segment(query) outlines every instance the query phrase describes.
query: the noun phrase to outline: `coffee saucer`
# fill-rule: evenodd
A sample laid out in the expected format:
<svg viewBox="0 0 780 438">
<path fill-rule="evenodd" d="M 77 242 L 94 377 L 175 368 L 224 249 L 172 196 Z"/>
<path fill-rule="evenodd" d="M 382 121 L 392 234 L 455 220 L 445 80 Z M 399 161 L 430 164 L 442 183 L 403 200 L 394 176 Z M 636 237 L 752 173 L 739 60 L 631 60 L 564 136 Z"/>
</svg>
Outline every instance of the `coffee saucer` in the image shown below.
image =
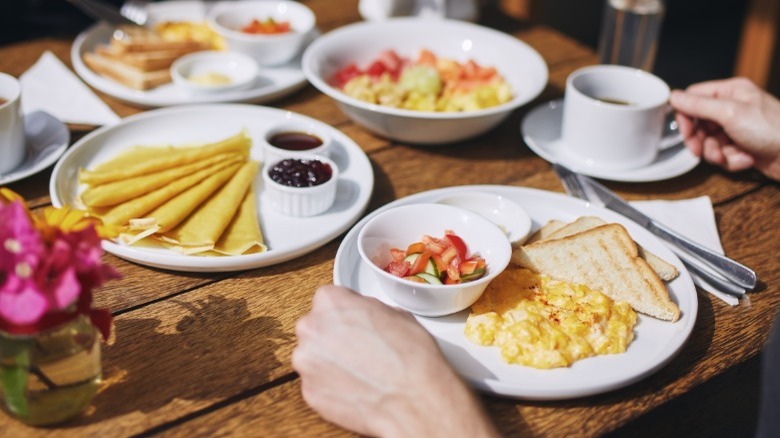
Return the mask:
<svg viewBox="0 0 780 438">
<path fill-rule="evenodd" d="M 550 163 L 560 163 L 575 171 L 589 176 L 606 180 L 625 182 L 644 182 L 659 181 L 672 178 L 683 174 L 696 167 L 700 160 L 681 143 L 663 150 L 658 155 L 654 161 L 647 165 L 637 168 L 621 170 L 594 168 L 573 157 L 566 150 L 566 146 L 561 138 L 561 129 L 563 106 L 563 99 L 558 99 L 540 105 L 532 109 L 524 118 L 521 123 L 521 133 L 526 143 L 532 151 Z"/>
<path fill-rule="evenodd" d="M 35 111 L 24 115 L 24 119 L 27 149 L 25 158 L 21 164 L 11 171 L 0 175 L 0 185 L 6 185 L 37 173 L 54 164 L 64 154 L 70 140 L 70 134 L 65 124 L 53 116 L 43 111 Z"/>
</svg>

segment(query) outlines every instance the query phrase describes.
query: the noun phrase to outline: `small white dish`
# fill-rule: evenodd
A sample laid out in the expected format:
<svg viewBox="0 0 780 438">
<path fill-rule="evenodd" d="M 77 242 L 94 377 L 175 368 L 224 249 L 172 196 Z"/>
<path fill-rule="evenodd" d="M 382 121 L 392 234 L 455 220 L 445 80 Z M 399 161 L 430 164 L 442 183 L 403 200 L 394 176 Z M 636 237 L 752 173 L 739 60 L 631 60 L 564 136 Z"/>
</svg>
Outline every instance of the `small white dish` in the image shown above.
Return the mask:
<svg viewBox="0 0 780 438">
<path fill-rule="evenodd" d="M 247 56 L 241 53 L 225 51 L 201 51 L 182 56 L 171 65 L 171 76 L 174 84 L 194 93 L 210 93 L 225 92 L 245 89 L 252 85 L 257 77 L 259 69 L 256 62 Z"/>
<path fill-rule="evenodd" d="M 0 185 L 6 185 L 37 173 L 54 164 L 63 154 L 66 150 L 70 139 L 70 134 L 66 126 L 59 120 L 53 116 L 43 111 L 35 111 L 24 115 L 27 154 L 21 164 L 12 170 L 0 175 Z"/>
<path fill-rule="evenodd" d="M 495 224 L 502 230 L 513 245 L 522 244 L 528 236 L 532 227 L 532 222 L 527 212 L 517 203 L 503 196 L 491 193 L 475 191 L 471 192 L 467 191 L 449 195 L 435 201 L 439 203 L 466 209 L 475 212 Z"/>
<path fill-rule="evenodd" d="M 417 315 L 435 317 L 456 313 L 468 307 L 478 299 L 491 281 L 507 267 L 511 257 L 511 247 L 502 230 L 480 215 L 469 210 L 437 203 L 421 203 L 392 208 L 375 215 L 360 230 L 356 243 L 363 264 L 373 272 L 380 287 L 398 306 Z M 414 282 L 391 274 L 383 269 L 392 261 L 391 248 L 406 248 L 411 244 L 419 241 L 426 235 L 436 238 L 444 236 L 446 230 L 451 230 L 464 241 L 470 254 L 480 255 L 486 262 L 486 273 L 476 280 L 454 284 L 434 284 Z"/>
<path fill-rule="evenodd" d="M 263 169 L 263 189 L 272 207 L 284 215 L 296 217 L 307 217 L 316 216 L 330 209 L 335 200 L 338 185 L 339 169 L 335 162 L 326 157 L 311 155 L 301 155 L 267 163 Z M 315 185 L 302 187 L 286 185 L 276 181 L 271 177 L 271 173 L 278 164 L 290 160 L 299 161 L 307 165 L 312 162 L 318 162 L 330 170 L 330 176 L 325 182 Z M 296 167 L 302 165 L 295 163 Z"/>
<path fill-rule="evenodd" d="M 207 16 L 207 22 L 212 29 L 223 37 L 229 49 L 247 55 L 263 66 L 273 66 L 283 64 L 294 58 L 302 49 L 308 34 L 314 29 L 316 18 L 313 12 L 306 6 L 300 3 L 287 0 L 256 0 L 258 1 L 224 2 L 214 7 Z M 290 22 L 290 32 L 272 34 L 256 34 L 243 32 L 242 29 L 254 20 L 262 22 L 271 18 L 277 22 Z"/>
<path fill-rule="evenodd" d="M 630 182 L 644 182 L 659 181 L 672 178 L 684 174 L 697 166 L 701 159 L 695 156 L 682 144 L 662 150 L 653 162 L 645 166 L 633 169 L 619 170 L 609 170 L 593 168 L 567 153 L 567 145 L 563 144 L 561 137 L 561 127 L 563 107 L 563 100 L 559 99 L 544 103 L 531 110 L 524 118 L 521 123 L 521 132 L 524 140 L 531 150 L 550 163 L 560 163 L 573 170 L 592 177 L 613 181 Z"/>
</svg>

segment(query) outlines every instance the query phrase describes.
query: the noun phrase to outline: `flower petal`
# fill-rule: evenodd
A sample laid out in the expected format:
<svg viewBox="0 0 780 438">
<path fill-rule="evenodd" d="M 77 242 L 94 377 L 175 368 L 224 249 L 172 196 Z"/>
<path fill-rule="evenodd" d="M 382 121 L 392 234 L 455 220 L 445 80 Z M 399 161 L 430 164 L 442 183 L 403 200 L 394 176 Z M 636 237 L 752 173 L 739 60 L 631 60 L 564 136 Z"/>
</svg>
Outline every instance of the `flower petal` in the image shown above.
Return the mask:
<svg viewBox="0 0 780 438">
<path fill-rule="evenodd" d="M 35 322 L 45 313 L 48 308 L 48 302 L 41 292 L 37 288 L 33 281 L 21 279 L 13 275 L 9 275 L 6 282 L 0 290 L 0 316 L 13 324 L 29 324 Z"/>
</svg>

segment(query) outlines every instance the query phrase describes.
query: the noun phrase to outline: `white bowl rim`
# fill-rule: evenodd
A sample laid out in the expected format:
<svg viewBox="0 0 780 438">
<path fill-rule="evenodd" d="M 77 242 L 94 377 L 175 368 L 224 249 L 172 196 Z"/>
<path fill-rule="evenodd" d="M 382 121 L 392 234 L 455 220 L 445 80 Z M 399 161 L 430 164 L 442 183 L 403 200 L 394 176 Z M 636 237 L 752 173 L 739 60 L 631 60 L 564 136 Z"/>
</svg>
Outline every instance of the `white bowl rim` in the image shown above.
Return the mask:
<svg viewBox="0 0 780 438">
<path fill-rule="evenodd" d="M 362 259 L 374 272 L 378 272 L 386 278 L 401 282 L 408 281 L 400 277 L 395 276 L 385 271 L 374 263 L 364 251 L 362 243 L 364 237 L 370 224 L 387 212 L 414 207 L 424 206 L 437 208 L 442 207 L 465 214 L 478 223 L 483 222 L 479 226 L 484 226 L 499 233 L 506 245 L 507 258 L 496 269 L 492 266 L 487 270 L 487 274 L 475 280 L 469 282 L 445 285 L 441 284 L 436 284 L 409 282 L 409 286 L 415 288 L 445 290 L 455 292 L 461 289 L 492 281 L 495 277 L 505 270 L 511 260 L 511 245 L 503 232 L 499 227 L 483 217 L 472 211 L 463 208 L 432 202 L 427 203 L 420 203 L 397 206 L 383 212 L 371 218 L 361 229 L 356 240 L 359 253 Z"/>
<path fill-rule="evenodd" d="M 489 116 L 510 111 L 532 100 L 541 93 L 546 86 L 549 79 L 549 70 L 545 61 L 537 51 L 524 42 L 508 34 L 480 25 L 457 20 L 443 19 L 432 21 L 411 17 L 394 18 L 379 22 L 373 21 L 369 22 L 365 21 L 349 24 L 333 30 L 314 40 L 305 50 L 302 59 L 302 68 L 307 80 L 322 92 L 339 102 L 366 110 L 384 114 L 417 119 L 467 119 L 484 116 Z M 518 43 L 529 50 L 529 55 L 539 62 L 544 69 L 545 80 L 537 87 L 522 95 L 515 93 L 513 98 L 509 101 L 496 106 L 475 110 L 455 112 L 442 112 L 402 109 L 369 103 L 352 97 L 337 89 L 315 74 L 312 66 L 314 54 L 319 47 L 327 43 L 327 38 L 347 32 L 353 32 L 357 29 L 399 25 L 408 23 L 434 25 L 457 26 L 491 34 L 499 38 L 509 39 L 514 43 Z"/>
<path fill-rule="evenodd" d="M 316 17 L 313 11 L 307 6 L 301 3 L 289 0 L 250 0 L 231 3 L 223 3 L 211 10 L 207 16 L 207 22 L 216 32 L 230 38 L 249 42 L 276 41 L 289 38 L 297 38 L 308 35 L 311 30 L 316 26 Z M 300 29 L 294 29 L 290 32 L 273 34 L 250 34 L 226 27 L 220 24 L 217 19 L 220 15 L 238 10 L 249 10 L 259 5 L 265 5 L 284 3 L 293 9 L 297 9 L 296 13 L 302 13 L 301 17 L 305 20 L 305 26 Z"/>
</svg>

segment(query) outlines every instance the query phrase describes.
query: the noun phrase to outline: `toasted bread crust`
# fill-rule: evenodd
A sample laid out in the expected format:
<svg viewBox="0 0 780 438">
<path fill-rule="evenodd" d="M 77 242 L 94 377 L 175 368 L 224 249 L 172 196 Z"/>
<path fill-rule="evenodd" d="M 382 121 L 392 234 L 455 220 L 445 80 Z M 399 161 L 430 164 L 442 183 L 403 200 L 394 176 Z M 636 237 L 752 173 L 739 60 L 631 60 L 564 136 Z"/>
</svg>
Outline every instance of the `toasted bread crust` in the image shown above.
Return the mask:
<svg viewBox="0 0 780 438">
<path fill-rule="evenodd" d="M 168 69 L 159 70 L 147 72 L 110 58 L 94 53 L 84 53 L 83 58 L 84 62 L 89 68 L 98 73 L 111 78 L 129 87 L 140 90 L 147 90 L 171 81 L 170 73 Z"/>
<path fill-rule="evenodd" d="M 566 282 L 584 284 L 593 289 L 598 290 L 617 301 L 626 301 L 637 311 L 663 320 L 676 321 L 680 314 L 679 307 L 671 301 L 664 283 L 647 262 L 640 257 L 637 246 L 623 226 L 618 224 L 606 224 L 564 237 L 539 241 L 522 247 L 513 251 L 512 262 L 518 265 Z"/>
</svg>

